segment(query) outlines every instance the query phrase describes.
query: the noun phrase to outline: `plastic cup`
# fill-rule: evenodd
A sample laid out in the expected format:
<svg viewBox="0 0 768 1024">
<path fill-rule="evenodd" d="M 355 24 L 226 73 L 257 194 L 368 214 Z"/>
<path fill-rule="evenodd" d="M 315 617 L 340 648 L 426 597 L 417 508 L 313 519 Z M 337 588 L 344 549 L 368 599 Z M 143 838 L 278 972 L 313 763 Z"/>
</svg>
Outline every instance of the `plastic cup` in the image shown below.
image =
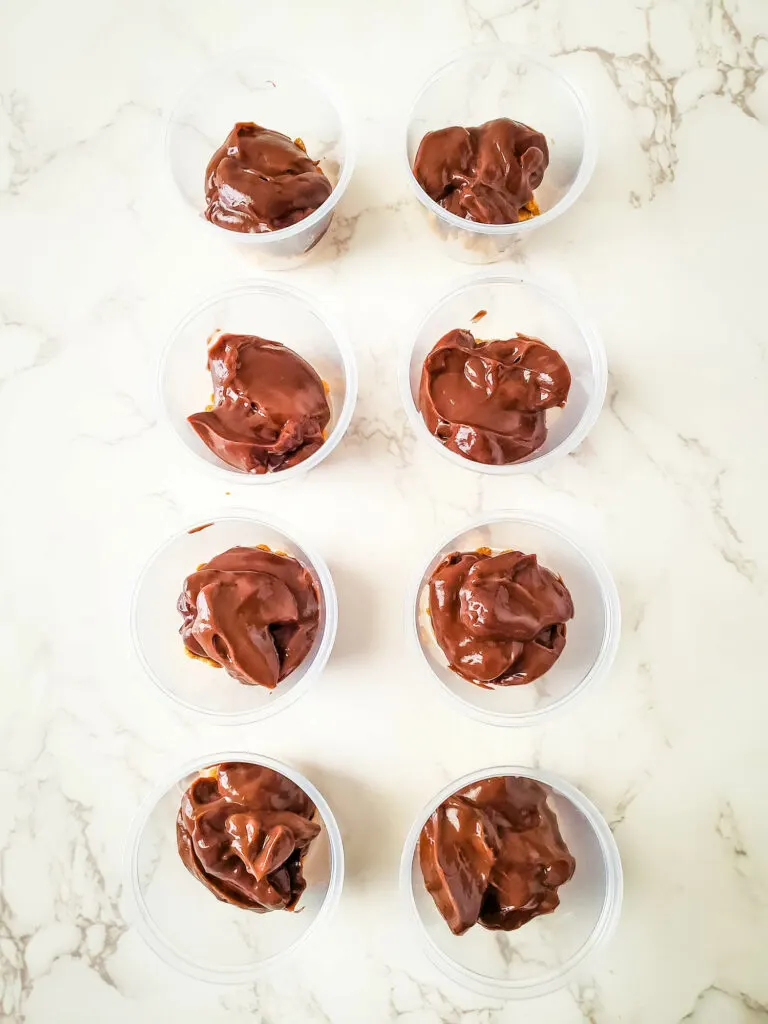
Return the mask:
<svg viewBox="0 0 768 1024">
<path fill-rule="evenodd" d="M 315 933 L 337 904 L 343 883 L 344 855 L 340 831 L 329 805 L 311 782 L 296 770 L 276 760 L 251 753 L 228 751 L 195 758 L 161 780 L 142 806 L 133 824 L 126 855 L 128 914 L 149 946 L 169 965 L 200 980 L 222 983 L 246 983 L 263 971 L 283 963 Z M 177 851 L 175 822 L 183 793 L 201 770 L 216 764 L 232 761 L 254 763 L 280 772 L 306 792 L 316 806 L 321 831 L 309 848 L 303 865 L 307 885 L 296 910 L 257 914 L 219 901 L 205 886 L 188 872 Z"/>
<path fill-rule="evenodd" d="M 185 708 L 207 716 L 220 724 L 241 724 L 263 719 L 292 705 L 319 676 L 330 655 L 337 629 L 337 598 L 331 575 L 320 555 L 273 523 L 245 513 L 216 516 L 198 523 L 167 540 L 152 556 L 140 576 L 133 595 L 131 625 L 134 647 L 146 672 L 164 694 Z M 187 655 L 179 631 L 182 620 L 175 606 L 185 578 L 201 564 L 236 545 L 252 546 L 263 545 L 296 558 L 314 577 L 320 600 L 319 627 L 311 649 L 298 667 L 271 690 L 261 686 L 242 684 L 228 675 L 224 670 Z"/>
<path fill-rule="evenodd" d="M 270 54 L 234 53 L 199 77 L 190 87 L 171 114 L 166 129 L 166 153 L 171 175 L 185 204 L 213 235 L 235 244 L 269 270 L 288 268 L 301 262 L 329 228 L 336 206 L 348 185 L 354 165 L 350 126 L 332 87 L 312 73 Z M 273 232 L 243 233 L 216 226 L 205 219 L 205 173 L 209 161 L 237 122 L 254 122 L 304 142 L 310 157 L 317 162 L 334 187 L 330 196 L 316 211 L 294 225 Z"/>
<path fill-rule="evenodd" d="M 417 437 L 457 466 L 494 476 L 537 472 L 572 451 L 584 440 L 596 421 L 604 402 L 607 384 L 607 359 L 601 339 L 591 324 L 550 291 L 528 277 L 496 275 L 485 273 L 460 282 L 431 309 L 417 329 L 413 342 L 407 342 L 400 359 L 399 374 L 401 395 L 407 416 Z M 504 465 L 488 465 L 474 461 L 448 449 L 429 431 L 419 411 L 419 388 L 424 359 L 444 334 L 455 328 L 469 329 L 479 339 L 511 338 L 517 332 L 538 337 L 559 352 L 568 365 L 572 378 L 568 399 L 563 409 L 547 410 L 547 437 L 543 446 L 522 460 Z M 471 318 L 482 309 L 488 313 L 475 324 Z"/>
<path fill-rule="evenodd" d="M 544 995 L 560 988 L 609 937 L 619 919 L 623 892 L 622 869 L 619 853 L 607 823 L 591 802 L 576 788 L 552 773 L 518 766 L 483 768 L 450 783 L 439 792 L 416 817 L 405 843 L 401 860 L 400 885 L 408 916 L 420 944 L 432 962 L 452 980 L 490 998 L 521 999 Z M 474 782 L 500 776 L 535 778 L 549 789 L 548 803 L 556 815 L 562 836 L 576 862 L 574 876 L 558 890 L 560 905 L 553 913 L 535 918 L 514 932 L 490 931 L 477 924 L 460 937 L 452 934 L 425 887 L 418 857 L 418 839 L 424 825 L 436 808 L 449 796 Z"/>
<path fill-rule="evenodd" d="M 204 464 L 233 482 L 266 485 L 291 480 L 318 465 L 335 449 L 350 424 L 357 396 L 357 369 L 354 354 L 340 327 L 317 307 L 309 296 L 292 286 L 265 281 L 238 284 L 210 297 L 186 316 L 170 338 L 160 362 L 159 375 L 159 399 L 165 417 L 185 448 Z M 264 474 L 249 473 L 229 466 L 207 447 L 188 422 L 188 416 L 205 408 L 211 402 L 212 384 L 207 362 L 207 341 L 218 330 L 230 333 L 252 334 L 284 344 L 309 362 L 327 385 L 331 417 L 323 445 L 306 460 L 286 469 Z"/>
<path fill-rule="evenodd" d="M 586 187 L 596 163 L 596 143 L 585 100 L 574 84 L 551 64 L 532 58 L 500 43 L 466 50 L 432 74 L 420 91 L 410 113 L 406 134 L 407 172 L 411 185 L 437 236 L 445 243 L 448 255 L 463 262 L 488 263 L 510 255 L 527 236 L 555 220 L 571 206 Z M 522 122 L 545 134 L 551 156 L 544 180 L 534 195 L 542 214 L 527 221 L 500 225 L 469 222 L 443 209 L 425 193 L 411 171 L 419 145 L 426 132 L 454 125 L 476 126 L 501 116 Z"/>
<path fill-rule="evenodd" d="M 533 512 L 513 510 L 487 514 L 470 522 L 463 530 L 449 538 L 430 559 L 409 597 L 407 629 L 443 693 L 461 711 L 487 724 L 503 726 L 539 725 L 554 712 L 561 710 L 607 674 L 615 656 L 620 636 L 620 603 L 614 580 L 601 558 L 562 524 Z M 540 564 L 561 576 L 572 596 L 575 614 L 567 624 L 567 638 L 563 652 L 547 673 L 528 684 L 485 688 L 472 683 L 453 671 L 436 640 L 429 615 L 429 578 L 444 556 L 455 551 L 474 551 L 483 546 L 496 553 L 511 549 L 537 555 Z"/>
</svg>

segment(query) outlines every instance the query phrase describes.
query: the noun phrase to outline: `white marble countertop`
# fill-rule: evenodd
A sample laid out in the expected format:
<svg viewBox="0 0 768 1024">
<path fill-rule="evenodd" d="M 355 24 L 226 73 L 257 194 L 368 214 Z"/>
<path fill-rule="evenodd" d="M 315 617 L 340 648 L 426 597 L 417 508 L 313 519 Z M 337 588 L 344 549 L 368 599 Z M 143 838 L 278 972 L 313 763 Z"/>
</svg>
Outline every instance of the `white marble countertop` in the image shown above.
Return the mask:
<svg viewBox="0 0 768 1024">
<path fill-rule="evenodd" d="M 2 711 L 0 730 L 0 1017 L 29 1024 L 149 1024 L 153 1022 L 299 1024 L 577 1024 L 750 1024 L 768 1018 L 768 818 L 765 799 L 767 690 L 756 642 L 765 628 L 766 232 L 768 221 L 768 14 L 764 0 L 473 0 L 254 4 L 239 0 L 138 0 L 134 2 L 15 0 L 0 12 L 0 402 Z M 395 353 L 421 313 L 466 271 L 442 254 L 418 214 L 400 165 L 402 124 L 411 98 L 428 70 L 459 47 L 496 38 L 554 57 L 584 87 L 594 109 L 602 149 L 593 182 L 571 212 L 532 238 L 520 260 L 529 271 L 582 300 L 604 336 L 610 363 L 609 401 L 594 431 L 576 453 L 537 476 L 493 480 L 457 469 L 416 442 L 406 425 L 395 382 Z M 282 46 L 330 74 L 349 97 L 361 136 L 358 166 L 329 238 L 307 265 L 283 277 L 322 297 L 347 323 L 359 360 L 362 387 L 352 429 L 329 461 L 299 482 L 257 490 L 225 486 L 195 468 L 156 420 L 154 381 L 157 354 L 176 321 L 201 297 L 252 272 L 239 254 L 213 244 L 169 195 L 162 171 L 163 118 L 189 79 L 229 49 L 263 42 Z M 583 788 L 611 822 L 625 865 L 625 907 L 616 937 L 583 979 L 551 997 L 523 1005 L 494 1003 L 446 983 L 406 947 L 396 890 L 400 846 L 414 814 L 445 781 L 485 764 L 515 761 L 548 767 Z M 349 860 L 344 893 L 323 940 L 289 970 L 240 989 L 186 981 L 157 960 L 121 916 L 122 857 L 129 820 L 159 773 L 200 753 L 229 747 L 258 751 L 291 762 L 313 777 L 338 814 Z M 592 536 L 616 575 L 625 612 L 621 648 L 609 680 L 571 710 L 540 729 L 503 731 L 463 718 L 444 702 L 406 649 L 401 612 L 406 581 L 443 535 L 480 510 L 523 505 L 564 518 Z M 232 503 L 279 515 L 321 550 L 336 580 L 340 599 L 339 638 L 322 681 L 291 709 L 261 724 L 226 730 L 186 716 L 156 695 L 131 653 L 126 603 L 139 568 L 155 545 L 189 521 Z"/>
</svg>

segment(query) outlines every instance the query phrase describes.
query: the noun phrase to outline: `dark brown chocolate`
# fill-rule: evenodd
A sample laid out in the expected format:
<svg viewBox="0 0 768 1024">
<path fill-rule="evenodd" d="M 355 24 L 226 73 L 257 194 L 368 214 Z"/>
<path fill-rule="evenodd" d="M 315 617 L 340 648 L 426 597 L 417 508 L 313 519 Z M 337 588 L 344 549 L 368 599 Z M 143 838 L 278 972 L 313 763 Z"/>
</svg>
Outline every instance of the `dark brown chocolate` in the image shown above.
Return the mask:
<svg viewBox="0 0 768 1024">
<path fill-rule="evenodd" d="M 575 614 L 569 590 L 559 577 L 538 563 L 536 555 L 526 555 L 517 550 L 494 555 L 482 550 L 474 552 L 455 552 L 444 558 L 431 575 L 429 582 L 429 610 L 435 637 L 452 670 L 474 683 L 485 687 L 528 684 L 549 670 L 561 654 L 566 642 L 566 622 Z"/>
<path fill-rule="evenodd" d="M 566 363 L 558 353 L 539 339 L 520 334 L 508 340 L 477 341 L 469 330 L 454 329 L 443 336 L 424 359 L 420 384 L 419 409 L 429 431 L 447 448 L 473 461 L 493 465 L 504 465 L 524 459 L 543 445 L 547 437 L 546 410 L 565 405 L 571 385 L 571 377 Z"/>
<path fill-rule="evenodd" d="M 414 161 L 413 172 L 419 184 L 434 201 L 458 217 L 480 223 L 493 224 L 514 223 L 527 218 L 539 210 L 532 208 L 534 190 L 540 185 L 549 161 L 549 152 L 545 137 L 530 127 L 507 118 L 497 118 L 477 127 L 454 126 L 427 133 L 421 141 Z"/>
<path fill-rule="evenodd" d="M 211 222 L 229 230 L 245 233 L 258 233 L 279 230 L 304 219 L 321 206 L 332 193 L 332 184 L 301 145 L 282 134 L 251 123 L 237 123 L 210 161 L 206 170 L 205 187 L 207 205 L 205 216 Z"/>
<path fill-rule="evenodd" d="M 262 474 L 286 469 L 305 460 L 321 447 L 331 413 L 323 381 L 308 362 L 292 350 L 279 343 L 248 335 L 221 334 L 209 345 L 208 364 L 212 376 L 214 405 L 208 410 L 190 415 L 187 420 L 206 445 L 229 466 L 249 473 Z"/>
<path fill-rule="evenodd" d="M 477 922 L 487 929 L 510 931 L 521 927 L 537 916 L 553 912 L 560 903 L 557 889 L 572 877 L 576 864 L 561 836 L 555 814 L 547 804 L 548 790 L 540 783 L 529 778 L 505 776 L 470 784 L 444 801 L 430 817 L 419 836 L 419 859 L 425 885 L 452 932 L 460 936 Z"/>
<path fill-rule="evenodd" d="M 188 870 L 221 901 L 259 913 L 282 909 L 293 910 L 307 885 L 303 875 L 303 861 L 309 846 L 322 829 L 314 819 L 316 808 L 305 792 L 289 779 L 271 769 L 248 763 L 235 762 L 215 765 L 201 773 L 184 793 L 177 818 L 177 843 L 180 856 Z"/>
<path fill-rule="evenodd" d="M 179 632 L 189 653 L 220 666 L 241 683 L 273 688 L 299 666 L 310 650 L 319 625 L 319 599 L 315 583 L 309 571 L 294 558 L 257 547 L 234 547 L 216 556 L 185 579 L 177 607 L 184 620 Z"/>
</svg>

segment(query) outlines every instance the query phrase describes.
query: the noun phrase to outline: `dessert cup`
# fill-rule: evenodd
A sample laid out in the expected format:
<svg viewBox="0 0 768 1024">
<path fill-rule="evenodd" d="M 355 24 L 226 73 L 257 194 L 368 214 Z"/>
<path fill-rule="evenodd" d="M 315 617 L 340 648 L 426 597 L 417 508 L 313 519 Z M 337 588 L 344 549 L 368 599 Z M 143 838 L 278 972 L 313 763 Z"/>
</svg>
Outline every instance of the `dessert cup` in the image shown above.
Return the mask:
<svg viewBox="0 0 768 1024">
<path fill-rule="evenodd" d="M 432 74 L 418 93 L 407 122 L 405 151 L 408 178 L 421 207 L 448 255 L 463 262 L 488 263 L 509 256 L 529 236 L 562 215 L 582 193 L 592 175 L 596 160 L 596 140 L 585 100 L 574 84 L 554 64 L 531 57 L 501 43 L 467 49 Z M 419 144 L 427 132 L 455 125 L 470 127 L 504 116 L 525 124 L 546 135 L 551 158 L 542 183 L 534 195 L 541 212 L 539 216 L 512 224 L 485 224 L 468 221 L 445 210 L 422 189 L 412 171 Z"/>
<path fill-rule="evenodd" d="M 221 983 L 247 983 L 262 971 L 283 963 L 323 926 L 338 901 L 343 882 L 344 856 L 340 831 L 330 807 L 314 785 L 297 770 L 271 758 L 250 753 L 226 751 L 197 758 L 176 769 L 161 780 L 143 804 L 134 821 L 128 843 L 126 859 L 128 915 L 150 947 L 169 965 L 200 980 Z M 281 773 L 306 792 L 316 806 L 316 817 L 322 830 L 310 845 L 303 863 L 307 886 L 295 910 L 259 914 L 220 901 L 184 866 L 176 846 L 176 819 L 182 795 L 200 771 L 212 765 L 233 761 L 257 764 Z"/>
<path fill-rule="evenodd" d="M 329 228 L 336 207 L 352 177 L 353 155 L 350 126 L 332 87 L 315 75 L 277 56 L 244 51 L 231 55 L 202 74 L 188 89 L 171 114 L 166 127 L 166 157 L 171 176 L 184 203 L 211 235 L 239 248 L 265 269 L 288 269 L 302 262 Z M 317 161 L 334 188 L 330 196 L 318 209 L 296 224 L 274 231 L 246 234 L 212 224 L 205 219 L 205 174 L 209 161 L 237 122 L 254 122 L 295 139 L 301 138 L 311 159 Z"/>
<path fill-rule="evenodd" d="M 533 512 L 514 510 L 490 513 L 473 520 L 439 547 L 421 572 L 409 598 L 407 630 L 413 638 L 415 647 L 437 682 L 441 693 L 463 712 L 488 724 L 504 726 L 538 725 L 573 702 L 608 673 L 618 646 L 620 631 L 620 604 L 614 581 L 603 561 L 586 543 L 558 522 Z M 511 549 L 537 555 L 540 564 L 561 576 L 572 597 L 575 615 L 566 625 L 567 635 L 563 652 L 547 673 L 527 684 L 486 687 L 478 686 L 453 671 L 436 640 L 428 612 L 430 575 L 446 555 L 455 551 L 474 551 L 484 546 L 496 553 Z"/>
<path fill-rule="evenodd" d="M 529 277 L 500 275 L 486 272 L 461 281 L 437 302 L 422 320 L 413 339 L 406 342 L 399 361 L 399 379 L 402 403 L 416 436 L 455 465 L 492 476 L 539 472 L 575 449 L 586 437 L 596 421 L 604 402 L 607 384 L 607 359 L 601 339 L 587 319 L 546 288 Z M 547 436 L 543 445 L 522 460 L 502 465 L 490 465 L 474 461 L 447 448 L 428 429 L 419 410 L 419 389 L 424 359 L 446 333 L 455 328 L 470 330 L 477 339 L 508 339 L 519 333 L 540 338 L 562 356 L 568 366 L 573 381 L 564 407 L 546 411 Z M 473 317 L 481 310 L 487 314 L 474 323 Z"/>
<path fill-rule="evenodd" d="M 134 647 L 146 672 L 163 694 L 182 706 L 207 717 L 218 724 L 241 724 L 263 719 L 290 706 L 317 680 L 327 662 L 335 637 L 337 622 L 337 598 L 332 578 L 321 556 L 271 521 L 244 512 L 223 514 L 195 524 L 170 538 L 152 555 L 140 576 L 133 595 L 131 625 Z M 320 601 L 319 627 L 312 646 L 304 660 L 272 690 L 258 685 L 245 685 L 207 662 L 188 655 L 179 633 L 182 618 L 175 607 L 185 578 L 202 564 L 231 547 L 239 545 L 250 546 L 266 545 L 274 551 L 288 554 L 303 564 L 314 577 Z"/>
<path fill-rule="evenodd" d="M 160 405 L 165 419 L 185 448 L 202 465 L 230 482 L 263 486 L 292 480 L 322 463 L 339 444 L 351 421 L 357 395 L 357 371 L 354 353 L 339 326 L 320 310 L 309 296 L 292 286 L 267 280 L 237 284 L 210 297 L 185 316 L 171 337 L 161 358 L 158 381 Z M 228 465 L 206 446 L 186 417 L 207 407 L 211 401 L 212 383 L 207 363 L 207 341 L 216 331 L 254 335 L 284 344 L 310 363 L 325 383 L 331 414 L 324 442 L 318 450 L 297 465 L 264 474 L 249 473 Z"/>
<path fill-rule="evenodd" d="M 478 770 L 449 783 L 419 812 L 406 838 L 401 861 L 400 888 L 412 934 L 434 965 L 454 981 L 490 998 L 521 999 L 549 994 L 562 986 L 610 936 L 620 916 L 623 888 L 621 862 L 616 843 L 605 820 L 591 802 L 574 787 L 551 772 L 518 766 L 505 766 Z M 556 815 L 561 834 L 577 865 L 572 878 L 558 889 L 560 904 L 551 914 L 539 916 L 513 932 L 491 931 L 477 924 L 459 937 L 452 933 L 426 890 L 419 862 L 418 843 L 421 830 L 435 809 L 450 795 L 470 784 L 502 775 L 536 779 L 549 790 L 548 804 Z"/>
</svg>

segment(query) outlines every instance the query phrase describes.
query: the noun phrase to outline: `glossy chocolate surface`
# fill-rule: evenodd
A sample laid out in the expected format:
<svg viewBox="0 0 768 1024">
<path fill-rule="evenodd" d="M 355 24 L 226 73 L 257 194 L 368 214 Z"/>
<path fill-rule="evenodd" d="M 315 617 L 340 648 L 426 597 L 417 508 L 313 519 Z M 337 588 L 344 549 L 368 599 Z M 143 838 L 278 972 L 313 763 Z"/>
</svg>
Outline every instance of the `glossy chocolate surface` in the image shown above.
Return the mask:
<svg viewBox="0 0 768 1024">
<path fill-rule="evenodd" d="M 226 229 L 243 233 L 261 233 L 285 228 L 309 216 L 327 200 L 332 191 L 332 184 L 298 142 L 280 133 L 252 123 L 237 123 L 211 159 L 206 170 L 205 187 L 207 205 L 205 216 L 211 222 Z"/>
<path fill-rule="evenodd" d="M 201 773 L 184 792 L 177 818 L 177 842 L 179 853 L 187 869 L 220 900 L 259 913 L 282 909 L 293 910 L 306 886 L 303 874 L 303 860 L 309 846 L 322 827 L 314 820 L 315 806 L 306 793 L 293 782 L 272 769 L 242 762 L 215 765 Z"/>
<path fill-rule="evenodd" d="M 188 421 L 209 449 L 229 466 L 248 473 L 261 474 L 283 470 L 304 461 L 321 447 L 331 413 L 323 381 L 310 364 L 295 352 L 282 344 L 255 336 L 224 333 L 213 338 L 208 348 L 208 362 L 213 384 L 213 407 L 189 416 Z"/>
<path fill-rule="evenodd" d="M 477 341 L 469 330 L 454 329 L 443 336 L 428 354 L 423 363 L 419 394 L 419 410 L 429 431 L 447 448 L 473 461 L 491 465 L 505 465 L 524 459 L 542 446 L 547 438 L 546 411 L 565 404 L 571 385 L 571 375 L 565 362 L 557 352 L 539 339 L 520 334 L 509 340 Z"/>
<path fill-rule="evenodd" d="M 186 578 L 176 607 L 184 619 L 180 631 L 188 653 L 222 667 L 239 682 L 271 689 L 299 666 L 309 652 L 318 629 L 320 610 L 317 587 L 310 572 L 293 557 L 257 547 L 233 547 L 212 559 Z"/>
<path fill-rule="evenodd" d="M 510 931 L 519 928 L 537 916 L 553 912 L 559 904 L 558 888 L 572 877 L 576 864 L 561 836 L 555 814 L 547 804 L 548 790 L 540 783 L 529 778 L 505 776 L 471 784 L 446 799 L 429 818 L 419 837 L 419 860 L 425 885 L 454 935 L 461 935 L 477 922 L 487 929 Z"/>
<path fill-rule="evenodd" d="M 444 557 L 429 579 L 429 611 L 435 637 L 452 670 L 474 683 L 487 687 L 530 683 L 549 670 L 563 651 L 566 641 L 566 623 L 574 614 L 573 602 L 564 581 L 539 563 L 536 556 L 509 550 L 495 555 L 486 550 L 472 552 L 455 552 Z"/>
<path fill-rule="evenodd" d="M 545 137 L 530 127 L 507 118 L 497 118 L 476 127 L 453 126 L 427 133 L 421 141 L 414 161 L 413 172 L 419 184 L 434 201 L 456 216 L 479 223 L 496 224 L 514 223 L 530 217 L 534 211 L 531 207 L 534 190 L 540 185 L 549 162 L 549 152 Z"/>
</svg>

